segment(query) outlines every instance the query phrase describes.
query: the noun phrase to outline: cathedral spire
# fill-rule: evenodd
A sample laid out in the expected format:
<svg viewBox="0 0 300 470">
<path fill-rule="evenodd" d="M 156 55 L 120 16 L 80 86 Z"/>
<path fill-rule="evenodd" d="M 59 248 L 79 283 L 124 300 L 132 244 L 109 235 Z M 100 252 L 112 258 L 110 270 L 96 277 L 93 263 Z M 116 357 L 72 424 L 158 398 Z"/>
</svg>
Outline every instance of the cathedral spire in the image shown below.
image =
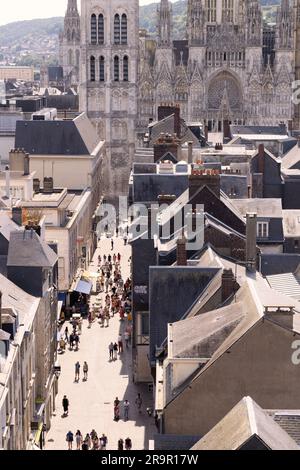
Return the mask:
<svg viewBox="0 0 300 470">
<path fill-rule="evenodd" d="M 167 0 L 161 0 L 160 7 L 158 7 L 158 42 L 160 46 L 171 46 L 171 31 L 172 25 L 171 27 L 172 19 L 171 20 L 172 12 L 172 8 L 170 2 Z"/>
<path fill-rule="evenodd" d="M 191 45 L 200 45 L 204 42 L 205 17 L 205 13 L 203 5 L 201 0 L 188 0 L 187 24 L 188 38 Z"/>
<path fill-rule="evenodd" d="M 299 83 L 300 79 L 300 0 L 294 0 L 294 40 L 295 62 L 295 83 Z M 298 130 L 300 127 L 300 103 L 298 103 L 299 99 L 299 85 L 294 90 L 293 100 L 294 106 L 294 115 L 293 128 Z"/>
<path fill-rule="evenodd" d="M 293 9 L 290 5 L 289 0 L 281 0 L 281 5 L 277 11 L 277 18 L 276 45 L 277 49 L 288 49 L 292 48 L 293 26 Z"/>
<path fill-rule="evenodd" d="M 67 13 L 67 14 L 71 14 L 74 15 L 78 14 L 77 0 L 68 0 Z"/>
<path fill-rule="evenodd" d="M 262 45 L 262 12 L 261 5 L 259 0 L 247 0 L 246 12 L 247 24 L 246 26 L 247 30 L 247 41 L 250 46 L 261 47 Z"/>
</svg>

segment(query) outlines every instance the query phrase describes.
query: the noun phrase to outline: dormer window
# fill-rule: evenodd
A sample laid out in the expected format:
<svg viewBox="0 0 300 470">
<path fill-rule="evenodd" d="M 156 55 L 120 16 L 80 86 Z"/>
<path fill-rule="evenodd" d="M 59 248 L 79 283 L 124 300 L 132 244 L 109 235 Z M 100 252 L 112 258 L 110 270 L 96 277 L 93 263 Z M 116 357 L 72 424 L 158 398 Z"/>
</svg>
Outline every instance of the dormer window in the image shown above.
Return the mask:
<svg viewBox="0 0 300 470">
<path fill-rule="evenodd" d="M 268 238 L 269 236 L 269 223 L 267 222 L 258 222 L 257 225 L 257 237 L 260 238 Z"/>
</svg>

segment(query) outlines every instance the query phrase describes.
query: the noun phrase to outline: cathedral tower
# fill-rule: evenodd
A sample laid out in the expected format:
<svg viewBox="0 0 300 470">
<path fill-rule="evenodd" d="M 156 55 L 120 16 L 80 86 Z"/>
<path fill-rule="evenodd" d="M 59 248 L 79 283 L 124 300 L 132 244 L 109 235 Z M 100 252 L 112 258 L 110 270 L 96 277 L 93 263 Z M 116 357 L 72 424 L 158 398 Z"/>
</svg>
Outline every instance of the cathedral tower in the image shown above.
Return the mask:
<svg viewBox="0 0 300 470">
<path fill-rule="evenodd" d="M 156 65 L 157 76 L 159 80 L 159 75 L 162 69 L 165 68 L 165 75 L 170 74 L 172 69 L 173 63 L 172 40 L 172 8 L 171 3 L 167 0 L 161 0 L 160 5 L 157 10 L 157 19 L 158 17 L 157 28 L 158 35 L 157 42 Z"/>
<path fill-rule="evenodd" d="M 293 102 L 294 104 L 294 119 L 293 128 L 299 130 L 300 128 L 300 103 L 297 102 L 300 101 L 299 85 L 300 83 L 300 0 L 294 0 L 294 39 L 295 61 L 295 80 L 298 85 L 296 85 L 295 93 Z"/>
<path fill-rule="evenodd" d="M 171 5 L 168 0 L 161 0 L 160 8 L 158 6 L 158 46 L 164 46 L 171 47 L 171 37 L 172 9 Z"/>
<path fill-rule="evenodd" d="M 60 64 L 63 66 L 65 82 L 67 86 L 73 86 L 77 88 L 79 84 L 80 54 L 80 18 L 77 6 L 77 0 L 68 0 L 68 4 L 64 22 L 64 29 L 60 37 Z"/>
<path fill-rule="evenodd" d="M 100 137 L 106 141 L 107 151 L 104 180 L 107 186 L 104 191 L 111 196 L 127 193 L 130 172 L 135 150 L 135 128 L 137 116 L 137 74 L 139 39 L 139 0 L 81 0 L 81 66 L 80 89 L 80 110 L 86 112 L 96 127 Z"/>
</svg>

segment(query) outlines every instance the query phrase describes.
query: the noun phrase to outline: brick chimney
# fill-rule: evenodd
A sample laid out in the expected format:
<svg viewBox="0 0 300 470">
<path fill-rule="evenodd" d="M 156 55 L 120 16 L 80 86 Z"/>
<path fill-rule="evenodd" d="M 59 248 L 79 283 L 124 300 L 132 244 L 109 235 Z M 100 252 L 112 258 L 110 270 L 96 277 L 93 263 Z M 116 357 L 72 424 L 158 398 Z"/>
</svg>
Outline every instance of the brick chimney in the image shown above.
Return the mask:
<svg viewBox="0 0 300 470">
<path fill-rule="evenodd" d="M 186 243 L 186 239 L 183 233 L 182 237 L 177 240 L 177 266 L 187 266 L 187 258 Z"/>
<path fill-rule="evenodd" d="M 228 119 L 225 119 L 223 122 L 223 132 L 224 140 L 228 141 L 232 139 L 231 138 L 230 124 Z"/>
<path fill-rule="evenodd" d="M 258 153 L 258 173 L 264 174 L 265 160 L 265 149 L 264 144 L 259 144 Z"/>
<path fill-rule="evenodd" d="M 181 132 L 180 113 L 180 108 L 179 106 L 167 105 L 162 105 L 158 107 L 158 121 L 160 121 L 174 114 L 174 133 L 179 137 L 181 136 Z"/>
<path fill-rule="evenodd" d="M 171 205 L 176 199 L 176 195 L 172 195 L 162 194 L 160 195 L 158 195 L 158 201 L 159 205 L 164 204 Z"/>
<path fill-rule="evenodd" d="M 24 157 L 24 176 L 28 176 L 30 173 L 30 158 L 28 153 L 26 153 Z"/>
<path fill-rule="evenodd" d="M 13 207 L 12 210 L 12 219 L 17 225 L 22 226 L 22 208 L 20 207 Z"/>
<path fill-rule="evenodd" d="M 232 270 L 233 269 L 224 269 L 223 272 L 222 276 L 221 293 L 222 302 L 226 301 L 229 297 L 237 291 L 237 285 L 234 274 Z"/>
<path fill-rule="evenodd" d="M 24 166 L 25 162 L 24 161 L 26 154 L 24 150 L 25 149 L 12 149 L 9 154 L 9 159 L 10 171 L 18 171 L 24 173 Z"/>
<path fill-rule="evenodd" d="M 247 213 L 246 218 L 246 266 L 248 271 L 252 272 L 256 272 L 257 264 L 257 250 L 256 246 L 257 238 L 257 213 Z"/>
<path fill-rule="evenodd" d="M 191 164 L 193 163 L 193 142 L 188 142 L 188 163 Z"/>
<path fill-rule="evenodd" d="M 193 196 L 198 190 L 200 188 L 205 185 L 211 189 L 218 198 L 220 198 L 220 174 L 218 170 L 192 170 L 192 174 L 189 177 L 189 198 L 193 197 Z"/>
<path fill-rule="evenodd" d="M 206 144 L 208 141 L 208 137 L 209 129 L 207 125 L 206 124 L 204 129 Z"/>
<path fill-rule="evenodd" d="M 177 160 L 178 158 L 178 153 L 180 142 L 176 135 L 166 134 L 162 133 L 154 145 L 154 161 L 155 163 L 159 161 L 166 153 L 170 152 Z"/>
</svg>

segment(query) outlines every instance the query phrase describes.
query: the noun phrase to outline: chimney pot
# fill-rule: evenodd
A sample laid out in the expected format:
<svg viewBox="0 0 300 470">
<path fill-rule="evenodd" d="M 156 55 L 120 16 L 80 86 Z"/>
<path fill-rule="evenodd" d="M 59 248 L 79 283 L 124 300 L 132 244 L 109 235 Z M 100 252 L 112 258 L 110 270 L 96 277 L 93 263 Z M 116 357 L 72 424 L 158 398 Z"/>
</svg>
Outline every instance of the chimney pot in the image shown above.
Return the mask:
<svg viewBox="0 0 300 470">
<path fill-rule="evenodd" d="M 183 233 L 182 238 L 181 238 L 177 240 L 177 265 L 180 266 L 187 266 L 187 260 L 186 243 L 186 239 Z"/>
</svg>

